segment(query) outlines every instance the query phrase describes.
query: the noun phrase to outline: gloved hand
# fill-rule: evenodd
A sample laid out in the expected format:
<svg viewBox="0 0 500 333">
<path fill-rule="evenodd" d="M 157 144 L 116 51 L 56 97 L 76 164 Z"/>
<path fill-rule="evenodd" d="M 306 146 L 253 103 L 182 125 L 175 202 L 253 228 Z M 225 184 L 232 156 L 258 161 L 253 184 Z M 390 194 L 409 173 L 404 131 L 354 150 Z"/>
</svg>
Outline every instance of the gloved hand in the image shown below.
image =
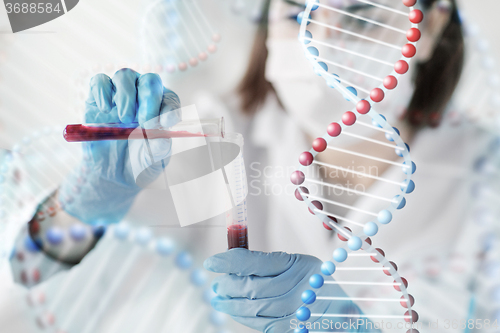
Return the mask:
<svg viewBox="0 0 500 333">
<path fill-rule="evenodd" d="M 212 301 L 212 305 L 216 310 L 231 315 L 233 319 L 246 326 L 267 333 L 276 333 L 293 332 L 298 323 L 295 316 L 295 312 L 302 304 L 301 295 L 305 290 L 312 289 L 309 285 L 309 279 L 311 275 L 319 273 L 322 262 L 318 259 L 312 256 L 297 254 L 289 254 L 281 252 L 266 253 L 237 248 L 210 257 L 203 263 L 206 269 L 213 272 L 227 274 L 215 278 L 212 284 L 212 288 L 217 295 Z M 353 303 L 349 301 L 341 302 L 316 301 L 308 308 L 314 313 L 360 313 L 359 308 Z M 346 297 L 344 291 L 336 284 L 329 287 L 329 295 L 334 295 L 341 297 Z M 331 320 L 342 320 L 342 318 L 327 318 Z"/>
<path fill-rule="evenodd" d="M 156 139 L 152 140 L 134 140 L 130 148 L 127 140 L 87 142 L 83 143 L 83 159 L 82 166 L 62 184 L 59 199 L 65 211 L 87 224 L 106 224 L 119 222 L 127 212 L 141 187 L 137 185 L 132 166 L 139 166 L 144 170 L 140 175 L 142 187 L 155 180 L 167 164 L 171 149 L 171 139 Z M 175 93 L 163 87 L 161 79 L 157 74 L 140 74 L 130 69 L 122 69 L 115 73 L 112 79 L 101 73 L 91 79 L 89 96 L 86 102 L 85 119 L 86 123 L 130 123 L 137 122 L 144 128 L 153 128 L 160 123 L 165 127 L 173 126 L 181 120 L 180 101 Z"/>
</svg>

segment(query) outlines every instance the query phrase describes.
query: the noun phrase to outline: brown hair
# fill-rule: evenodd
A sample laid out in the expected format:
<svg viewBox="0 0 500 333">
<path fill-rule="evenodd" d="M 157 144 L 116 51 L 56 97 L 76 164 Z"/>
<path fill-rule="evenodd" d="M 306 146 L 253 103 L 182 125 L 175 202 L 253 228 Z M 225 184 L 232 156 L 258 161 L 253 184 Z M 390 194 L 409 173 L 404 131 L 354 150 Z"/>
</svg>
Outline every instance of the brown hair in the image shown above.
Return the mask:
<svg viewBox="0 0 500 333">
<path fill-rule="evenodd" d="M 430 59 L 424 63 L 418 63 L 414 79 L 415 85 L 415 89 L 407 110 L 405 117 L 413 127 L 420 127 L 429 126 L 434 127 L 438 126 L 448 103 L 451 98 L 460 79 L 463 67 L 465 55 L 464 39 L 461 22 L 458 16 L 457 6 L 455 0 L 451 1 L 452 7 L 452 15 L 439 40 Z M 431 7 L 437 0 L 432 0 L 427 2 L 425 7 Z"/>
<path fill-rule="evenodd" d="M 244 114 L 252 114 L 256 112 L 260 106 L 264 103 L 269 92 L 276 94 L 274 88 L 270 82 L 266 80 L 265 75 L 268 52 L 266 44 L 268 33 L 268 24 L 270 4 L 271 0 L 266 0 L 263 4 L 262 13 L 258 28 L 251 53 L 250 61 L 245 75 L 239 85 L 238 90 L 241 100 L 241 106 Z"/>
<path fill-rule="evenodd" d="M 452 17 L 443 32 L 430 59 L 426 62 L 417 64 L 415 79 L 415 90 L 408 107 L 405 117 L 413 127 L 432 126 L 437 126 L 446 107 L 460 79 L 464 61 L 464 40 L 461 22 L 458 16 L 456 1 L 452 0 Z M 269 9 L 271 0 L 266 0 L 263 5 L 261 19 L 255 39 L 250 62 L 245 75 L 238 88 L 238 92 L 241 98 L 241 106 L 244 114 L 253 114 L 264 102 L 269 93 L 275 93 L 273 86 L 265 77 L 266 62 L 268 54 L 266 43 L 268 32 L 268 25 Z M 424 0 L 424 7 L 429 9 L 437 0 Z"/>
</svg>

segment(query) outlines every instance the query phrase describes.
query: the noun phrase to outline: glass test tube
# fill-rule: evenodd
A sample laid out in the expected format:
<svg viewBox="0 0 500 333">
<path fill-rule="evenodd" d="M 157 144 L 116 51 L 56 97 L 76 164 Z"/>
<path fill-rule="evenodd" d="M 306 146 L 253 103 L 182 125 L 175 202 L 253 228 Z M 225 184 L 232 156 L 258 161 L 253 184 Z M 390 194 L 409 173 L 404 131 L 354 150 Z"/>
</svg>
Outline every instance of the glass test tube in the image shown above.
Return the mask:
<svg viewBox="0 0 500 333">
<path fill-rule="evenodd" d="M 225 133 L 224 118 L 215 118 L 217 119 L 189 120 L 185 120 L 180 122 L 174 126 L 168 128 L 160 127 L 152 129 L 142 129 L 138 123 L 131 123 L 127 124 L 121 123 L 97 124 L 79 124 L 67 125 L 63 133 L 64 138 L 68 142 L 79 142 L 96 141 L 119 140 L 140 139 L 175 138 L 200 137 L 220 137 L 224 138 Z"/>
<path fill-rule="evenodd" d="M 240 151 L 233 163 L 232 170 L 227 170 L 233 174 L 228 176 L 229 183 L 231 190 L 235 192 L 233 196 L 235 200 L 233 208 L 226 213 L 226 221 L 227 231 L 228 249 L 237 248 L 244 248 L 248 249 L 248 231 L 247 208 L 246 197 L 248 189 L 243 156 L 242 154 L 243 142 L 243 137 L 239 134 L 228 133 L 233 137 L 229 141 L 236 143 L 240 146 Z"/>
</svg>

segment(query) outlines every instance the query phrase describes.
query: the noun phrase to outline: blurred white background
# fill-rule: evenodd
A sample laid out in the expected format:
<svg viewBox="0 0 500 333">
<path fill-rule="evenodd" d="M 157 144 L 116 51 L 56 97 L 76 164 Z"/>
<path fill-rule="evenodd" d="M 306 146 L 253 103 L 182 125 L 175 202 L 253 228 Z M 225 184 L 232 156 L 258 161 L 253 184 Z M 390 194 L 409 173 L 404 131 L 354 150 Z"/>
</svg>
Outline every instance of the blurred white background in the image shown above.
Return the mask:
<svg viewBox="0 0 500 333">
<path fill-rule="evenodd" d="M 500 23 L 496 14 L 500 8 L 500 2 L 497 0 L 460 0 L 459 2 L 463 11 L 467 17 L 469 17 L 471 21 L 479 25 L 486 38 L 490 41 L 492 49 L 492 55 L 497 59 L 499 59 L 500 53 L 500 36 L 498 33 Z"/>
</svg>

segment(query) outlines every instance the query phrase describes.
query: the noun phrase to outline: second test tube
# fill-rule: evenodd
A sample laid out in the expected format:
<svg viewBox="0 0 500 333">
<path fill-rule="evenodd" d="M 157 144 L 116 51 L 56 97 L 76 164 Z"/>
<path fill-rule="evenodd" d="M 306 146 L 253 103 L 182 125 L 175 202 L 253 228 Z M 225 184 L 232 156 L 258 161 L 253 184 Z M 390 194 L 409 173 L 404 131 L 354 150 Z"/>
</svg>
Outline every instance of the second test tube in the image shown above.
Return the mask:
<svg viewBox="0 0 500 333">
<path fill-rule="evenodd" d="M 246 175 L 242 153 L 243 143 L 243 138 L 240 134 L 234 136 L 234 138 L 228 137 L 227 139 L 236 143 L 240 146 L 240 150 L 239 154 L 233 162 L 232 174 L 229 178 L 230 186 L 231 190 L 235 192 L 233 196 L 235 200 L 235 205 L 232 210 L 228 211 L 226 214 L 228 249 L 237 248 L 244 248 L 248 249 L 248 231 L 247 208 L 246 198 L 247 192 L 247 182 Z"/>
</svg>

